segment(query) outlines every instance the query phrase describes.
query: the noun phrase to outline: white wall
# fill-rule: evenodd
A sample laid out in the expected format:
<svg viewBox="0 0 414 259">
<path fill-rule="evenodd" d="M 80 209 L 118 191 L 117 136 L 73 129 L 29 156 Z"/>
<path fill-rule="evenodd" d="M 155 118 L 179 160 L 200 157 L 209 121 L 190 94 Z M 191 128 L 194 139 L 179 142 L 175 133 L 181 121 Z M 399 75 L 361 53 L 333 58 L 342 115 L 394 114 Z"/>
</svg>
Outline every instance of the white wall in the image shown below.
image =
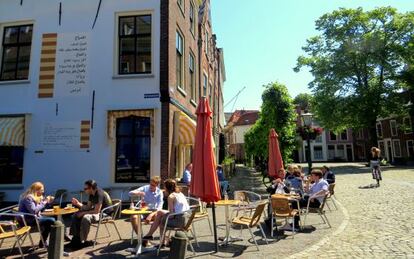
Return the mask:
<svg viewBox="0 0 414 259">
<path fill-rule="evenodd" d="M 244 144 L 244 136 L 247 132 L 253 125 L 242 125 L 238 126 L 234 126 L 233 131 L 236 137 L 234 145 L 235 144 Z"/>
<path fill-rule="evenodd" d="M 155 109 L 155 133 L 152 142 L 151 175 L 160 175 L 160 151 L 161 119 L 159 99 L 144 99 L 144 93 L 159 93 L 159 77 L 160 1 L 147 0 L 133 1 L 129 0 L 103 1 L 95 29 L 91 29 L 98 1 L 72 0 L 62 1 L 62 24 L 58 26 L 58 9 L 59 1 L 51 0 L 24 0 L 22 7 L 17 0 L 1 0 L 0 5 L 0 26 L 20 21 L 34 21 L 29 81 L 15 85 L 9 82 L 0 82 L 0 115 L 31 113 L 31 121 L 25 138 L 29 138 L 24 158 L 23 186 L 16 186 L 24 189 L 33 182 L 39 180 L 45 182 L 47 190 L 62 188 L 79 191 L 83 186 L 83 181 L 89 178 L 95 178 L 101 187 L 122 186 L 114 183 L 114 163 L 113 146 L 107 137 L 107 110 L 148 108 Z M 40 138 L 43 123 L 51 121 L 71 121 L 90 120 L 92 95 L 84 97 L 59 97 L 44 99 L 37 99 L 41 42 L 42 33 L 58 33 L 75 32 L 89 32 L 91 38 L 89 48 L 89 88 L 96 91 L 94 127 L 90 137 L 90 152 L 82 151 L 65 152 L 43 150 L 44 154 L 34 152 L 42 149 Z M 146 9 L 152 13 L 153 40 L 152 61 L 152 75 L 132 78 L 113 78 L 117 59 L 116 54 L 116 12 L 141 11 Z M 22 189 L 6 190 L 6 200 L 16 200 Z M 55 114 L 55 103 L 59 103 L 59 115 Z M 4 34 L 1 28 L 0 37 Z M 1 191 L 6 186 L 0 186 Z"/>
</svg>

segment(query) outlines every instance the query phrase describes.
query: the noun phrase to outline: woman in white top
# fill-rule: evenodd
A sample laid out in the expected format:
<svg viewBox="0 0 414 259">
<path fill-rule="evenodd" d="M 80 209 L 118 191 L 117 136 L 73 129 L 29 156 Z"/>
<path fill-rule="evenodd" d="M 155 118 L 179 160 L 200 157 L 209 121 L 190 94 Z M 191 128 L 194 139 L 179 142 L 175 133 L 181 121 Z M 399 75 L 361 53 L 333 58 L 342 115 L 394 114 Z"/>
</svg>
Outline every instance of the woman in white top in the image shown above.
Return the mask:
<svg viewBox="0 0 414 259">
<path fill-rule="evenodd" d="M 160 235 L 164 228 L 167 217 L 169 213 L 179 213 L 184 212 L 190 210 L 190 207 L 185 196 L 180 191 L 175 180 L 168 179 L 164 182 L 164 186 L 168 196 L 168 210 L 162 210 L 158 211 L 155 219 L 148 233 L 144 236 L 144 240 L 152 240 L 153 238 L 152 236 L 158 227 L 160 228 Z M 186 222 L 186 217 L 183 215 L 177 215 L 169 218 L 168 223 L 168 227 L 183 227 Z M 144 242 L 144 247 L 148 242 L 148 241 Z"/>
</svg>

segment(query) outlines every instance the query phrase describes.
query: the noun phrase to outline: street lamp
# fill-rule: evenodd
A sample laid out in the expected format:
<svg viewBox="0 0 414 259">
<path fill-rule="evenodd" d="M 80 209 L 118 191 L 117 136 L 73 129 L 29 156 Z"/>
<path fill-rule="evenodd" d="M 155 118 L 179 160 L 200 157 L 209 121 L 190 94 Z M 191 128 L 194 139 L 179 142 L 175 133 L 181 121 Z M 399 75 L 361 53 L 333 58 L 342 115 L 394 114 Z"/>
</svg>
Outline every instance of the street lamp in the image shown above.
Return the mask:
<svg viewBox="0 0 414 259">
<path fill-rule="evenodd" d="M 307 145 L 306 154 L 308 166 L 308 173 L 309 175 L 312 169 L 311 149 L 310 142 L 310 132 L 308 129 L 307 131 L 306 137 L 307 141 Z M 310 128 L 312 127 L 312 122 L 313 114 L 308 112 L 301 115 L 302 117 L 303 125 Z"/>
</svg>

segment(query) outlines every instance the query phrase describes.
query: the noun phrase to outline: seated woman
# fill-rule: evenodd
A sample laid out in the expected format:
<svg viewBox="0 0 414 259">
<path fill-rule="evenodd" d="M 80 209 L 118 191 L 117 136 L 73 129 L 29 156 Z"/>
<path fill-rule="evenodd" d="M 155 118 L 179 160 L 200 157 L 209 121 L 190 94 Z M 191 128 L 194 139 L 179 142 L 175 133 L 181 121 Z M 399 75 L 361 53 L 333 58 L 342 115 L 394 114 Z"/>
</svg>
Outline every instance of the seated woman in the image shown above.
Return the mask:
<svg viewBox="0 0 414 259">
<path fill-rule="evenodd" d="M 297 193 L 301 195 L 303 195 L 303 181 L 301 177 L 301 172 L 299 169 L 295 169 L 293 173 L 293 176 L 295 177 L 292 177 L 288 180 L 290 189 L 292 192 L 292 190 Z"/>
<path fill-rule="evenodd" d="M 44 185 L 40 182 L 35 182 L 22 194 L 20 198 L 18 211 L 24 213 L 34 214 L 33 215 L 38 218 L 41 230 L 39 230 L 47 246 L 47 239 L 49 235 L 51 228 L 55 221 L 55 219 L 51 217 L 45 217 L 40 214 L 43 209 L 49 204 L 53 203 L 53 197 L 49 196 L 45 197 L 43 196 L 44 192 Z M 35 225 L 35 218 L 27 216 L 25 218 L 27 225 Z M 43 247 L 42 241 L 39 242 L 39 247 Z"/>
<path fill-rule="evenodd" d="M 175 180 L 168 179 L 164 182 L 164 186 L 166 190 L 168 205 L 168 210 L 158 210 L 155 219 L 148 233 L 144 237 L 144 246 L 148 245 L 148 240 L 152 240 L 153 238 L 152 236 L 159 226 L 161 236 L 169 213 L 179 213 L 190 210 L 190 207 L 185 196 L 180 191 Z M 181 215 L 173 217 L 168 220 L 168 227 L 182 227 L 186 224 L 186 220 L 185 216 Z"/>
</svg>

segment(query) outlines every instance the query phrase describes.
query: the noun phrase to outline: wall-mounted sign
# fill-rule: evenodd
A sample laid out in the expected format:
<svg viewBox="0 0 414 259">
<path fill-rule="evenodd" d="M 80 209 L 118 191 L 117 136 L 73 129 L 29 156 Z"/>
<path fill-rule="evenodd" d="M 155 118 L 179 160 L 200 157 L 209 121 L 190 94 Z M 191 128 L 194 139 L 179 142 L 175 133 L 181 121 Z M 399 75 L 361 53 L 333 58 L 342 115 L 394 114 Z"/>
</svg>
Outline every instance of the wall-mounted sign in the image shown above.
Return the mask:
<svg viewBox="0 0 414 259">
<path fill-rule="evenodd" d="M 144 98 L 146 99 L 159 98 L 160 96 L 160 94 L 158 93 L 151 93 L 147 94 L 144 94 Z"/>
<path fill-rule="evenodd" d="M 88 51 L 89 45 L 89 33 L 62 33 L 58 35 L 56 55 L 55 80 L 55 96 L 85 96 L 89 95 L 88 78 L 88 61 L 89 55 Z"/>
<path fill-rule="evenodd" d="M 79 121 L 72 122 L 48 122 L 43 125 L 42 134 L 42 145 L 43 149 L 56 150 L 65 150 L 69 151 L 74 150 L 80 150 L 81 138 L 81 125 Z"/>
</svg>

